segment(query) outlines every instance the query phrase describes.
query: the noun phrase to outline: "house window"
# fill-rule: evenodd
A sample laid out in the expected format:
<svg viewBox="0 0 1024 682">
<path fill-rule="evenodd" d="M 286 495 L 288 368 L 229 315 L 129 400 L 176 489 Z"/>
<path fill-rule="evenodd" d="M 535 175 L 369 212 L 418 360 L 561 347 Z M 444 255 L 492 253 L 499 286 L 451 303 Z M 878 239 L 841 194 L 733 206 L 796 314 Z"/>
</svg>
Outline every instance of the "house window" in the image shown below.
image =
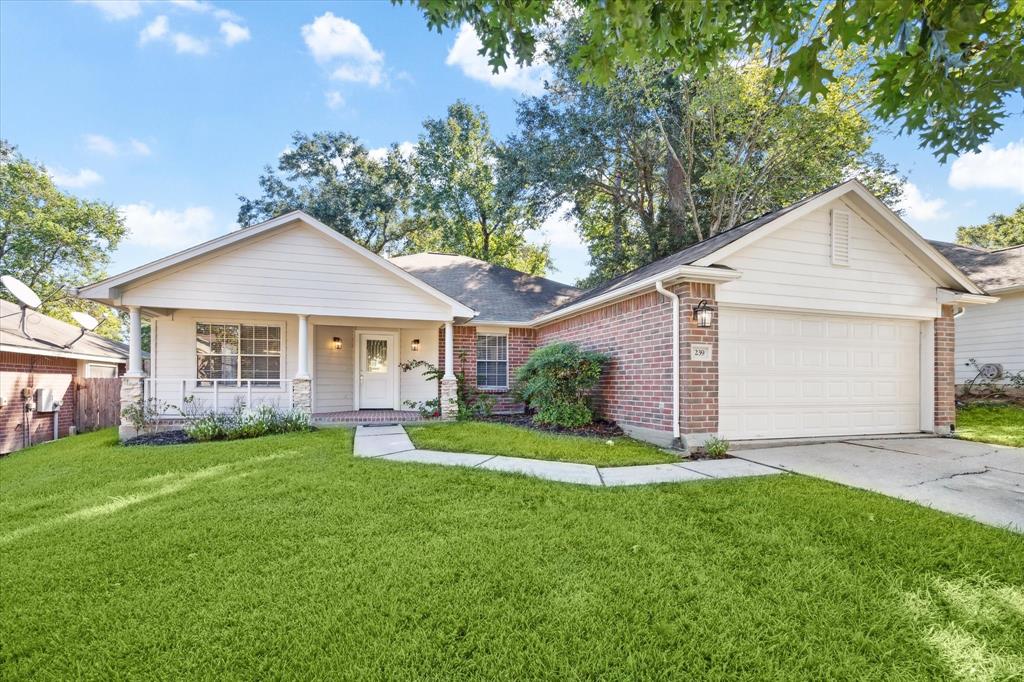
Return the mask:
<svg viewBox="0 0 1024 682">
<path fill-rule="evenodd" d="M 477 387 L 485 389 L 506 389 L 508 385 L 507 336 L 503 335 L 477 334 Z"/>
<path fill-rule="evenodd" d="M 86 365 L 86 378 L 116 378 L 118 375 L 118 369 L 116 365 L 96 364 L 90 363 Z"/>
<path fill-rule="evenodd" d="M 253 380 L 253 385 L 270 385 L 278 382 L 281 377 L 282 351 L 281 344 L 281 327 L 274 325 L 197 323 L 196 330 L 197 377 L 202 385 L 211 385 L 201 380 Z"/>
</svg>

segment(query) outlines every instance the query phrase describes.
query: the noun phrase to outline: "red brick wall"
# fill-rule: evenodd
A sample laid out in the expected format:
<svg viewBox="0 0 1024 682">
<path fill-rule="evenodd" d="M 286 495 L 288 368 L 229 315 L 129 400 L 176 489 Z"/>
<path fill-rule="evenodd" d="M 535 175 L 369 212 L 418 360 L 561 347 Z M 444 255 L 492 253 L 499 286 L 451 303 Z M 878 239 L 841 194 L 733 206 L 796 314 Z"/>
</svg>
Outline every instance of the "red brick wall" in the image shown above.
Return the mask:
<svg viewBox="0 0 1024 682">
<path fill-rule="evenodd" d="M 524 363 L 536 345 L 534 329 L 508 328 L 507 340 L 509 371 L 509 390 L 499 391 L 489 389 L 485 391 L 495 399 L 494 412 L 516 412 L 524 410 L 523 404 L 514 400 L 510 390 L 515 380 L 515 373 Z M 454 331 L 454 351 L 455 371 L 464 373 L 467 381 L 472 385 L 476 386 L 476 326 L 455 326 Z M 444 328 L 439 331 L 439 367 L 444 369 Z"/>
<path fill-rule="evenodd" d="M 680 364 L 681 418 L 680 429 L 682 433 L 717 433 L 719 412 L 718 396 L 719 388 L 718 313 L 715 297 L 715 288 L 713 284 L 687 283 L 676 289 L 680 297 Z M 693 318 L 693 308 L 704 299 L 714 312 L 711 327 L 699 328 Z M 691 361 L 690 347 L 692 343 L 711 345 L 711 361 Z"/>
<path fill-rule="evenodd" d="M 53 436 L 53 413 L 30 412 L 26 422 L 24 407 L 25 401 L 21 396 L 21 390 L 26 387 L 34 388 L 45 387 L 51 388 L 63 403 L 59 413 L 60 436 L 67 436 L 73 422 L 75 405 L 75 385 L 77 377 L 77 360 L 4 352 L 0 354 L 0 395 L 6 399 L 6 405 L 0 409 L 0 453 L 8 453 L 24 446 L 26 425 L 33 444 L 50 440 Z"/>
<path fill-rule="evenodd" d="M 672 431 L 672 356 L 671 304 L 667 298 L 656 292 L 650 292 L 552 323 L 537 330 L 537 346 L 560 341 L 573 342 L 586 349 L 608 353 L 611 359 L 605 370 L 596 398 L 596 406 L 602 415 L 617 422 L 664 431 Z M 689 294 L 689 288 L 685 286 L 675 288 L 680 295 Z"/>
<path fill-rule="evenodd" d="M 955 409 L 955 325 L 952 306 L 942 306 L 942 316 L 934 319 L 934 418 L 936 431 L 944 433 L 948 432 L 949 426 L 955 423 L 956 414 Z"/>
</svg>

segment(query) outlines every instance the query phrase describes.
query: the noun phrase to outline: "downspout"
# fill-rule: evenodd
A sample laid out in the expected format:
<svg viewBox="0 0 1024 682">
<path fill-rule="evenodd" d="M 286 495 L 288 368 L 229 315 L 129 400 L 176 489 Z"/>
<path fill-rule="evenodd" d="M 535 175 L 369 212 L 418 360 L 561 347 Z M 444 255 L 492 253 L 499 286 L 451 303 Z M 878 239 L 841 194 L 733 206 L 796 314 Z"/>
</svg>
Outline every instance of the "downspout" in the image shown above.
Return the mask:
<svg viewBox="0 0 1024 682">
<path fill-rule="evenodd" d="M 672 344 L 673 374 L 672 378 L 673 392 L 673 446 L 682 448 L 680 429 L 680 302 L 677 294 L 666 289 L 660 279 L 655 282 L 655 287 L 658 292 L 672 301 Z"/>
</svg>

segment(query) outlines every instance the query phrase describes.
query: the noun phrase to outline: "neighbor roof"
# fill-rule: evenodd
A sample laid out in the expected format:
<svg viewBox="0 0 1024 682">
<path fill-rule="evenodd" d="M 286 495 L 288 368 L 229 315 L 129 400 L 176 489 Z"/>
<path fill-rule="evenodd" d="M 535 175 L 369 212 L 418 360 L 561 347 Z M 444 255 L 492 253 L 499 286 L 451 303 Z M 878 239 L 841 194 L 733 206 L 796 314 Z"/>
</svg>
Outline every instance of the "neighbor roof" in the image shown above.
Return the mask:
<svg viewBox="0 0 1024 682">
<path fill-rule="evenodd" d="M 391 262 L 435 288 L 478 312 L 473 322 L 527 322 L 539 315 L 572 300 L 582 293 L 580 289 L 545 278 L 533 276 L 511 269 L 466 256 L 427 252 L 390 258 Z"/>
<path fill-rule="evenodd" d="M 931 244 L 979 285 L 990 292 L 1011 288 L 1024 287 L 1024 245 L 991 251 L 979 248 L 939 241 L 931 241 Z"/>
<path fill-rule="evenodd" d="M 64 348 L 81 333 L 78 327 L 29 309 L 26 322 L 27 337 L 21 333 L 21 313 L 19 305 L 0 299 L 0 345 L 5 351 L 29 354 L 90 360 L 104 360 L 110 362 L 125 362 L 128 356 L 128 345 L 88 332 L 69 348 Z"/>
</svg>

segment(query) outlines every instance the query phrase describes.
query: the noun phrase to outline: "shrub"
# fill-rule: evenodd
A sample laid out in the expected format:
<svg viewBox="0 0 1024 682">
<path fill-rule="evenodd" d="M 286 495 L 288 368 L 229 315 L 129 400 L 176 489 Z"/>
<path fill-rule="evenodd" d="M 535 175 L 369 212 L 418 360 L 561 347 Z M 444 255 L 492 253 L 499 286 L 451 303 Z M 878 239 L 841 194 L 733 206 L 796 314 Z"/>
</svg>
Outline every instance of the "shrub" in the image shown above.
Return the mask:
<svg viewBox="0 0 1024 682">
<path fill-rule="evenodd" d="M 480 391 L 466 381 L 464 367 L 466 356 L 465 352 L 460 352 L 459 357 L 459 368 L 454 372 L 457 382 L 458 411 L 456 418 L 461 421 L 491 414 L 495 401 L 494 397 Z M 422 367 L 425 370 L 421 373 L 429 381 L 441 381 L 445 372 L 432 363 L 422 360 L 412 360 L 399 365 L 403 372 Z M 441 416 L 440 399 L 436 398 L 424 402 L 410 401 L 405 401 L 404 404 L 418 410 L 421 415 L 428 418 Z"/>
<path fill-rule="evenodd" d="M 283 411 L 269 405 L 263 405 L 253 411 L 246 410 L 243 404 L 237 403 L 230 413 L 208 413 L 186 423 L 183 430 L 195 441 L 231 440 L 257 437 L 283 433 L 307 431 L 311 430 L 309 415 L 294 411 Z"/>
<path fill-rule="evenodd" d="M 557 343 L 534 350 L 527 361 L 516 373 L 518 395 L 535 411 L 534 420 L 539 423 L 570 427 L 586 425 L 594 421 L 589 401 L 589 393 L 598 383 L 608 358 L 605 354 L 583 350 L 571 343 Z"/>
<path fill-rule="evenodd" d="M 728 440 L 713 436 L 706 441 L 703 446 L 703 450 L 706 456 L 713 459 L 717 459 L 725 457 L 729 449 L 730 445 Z"/>
</svg>

